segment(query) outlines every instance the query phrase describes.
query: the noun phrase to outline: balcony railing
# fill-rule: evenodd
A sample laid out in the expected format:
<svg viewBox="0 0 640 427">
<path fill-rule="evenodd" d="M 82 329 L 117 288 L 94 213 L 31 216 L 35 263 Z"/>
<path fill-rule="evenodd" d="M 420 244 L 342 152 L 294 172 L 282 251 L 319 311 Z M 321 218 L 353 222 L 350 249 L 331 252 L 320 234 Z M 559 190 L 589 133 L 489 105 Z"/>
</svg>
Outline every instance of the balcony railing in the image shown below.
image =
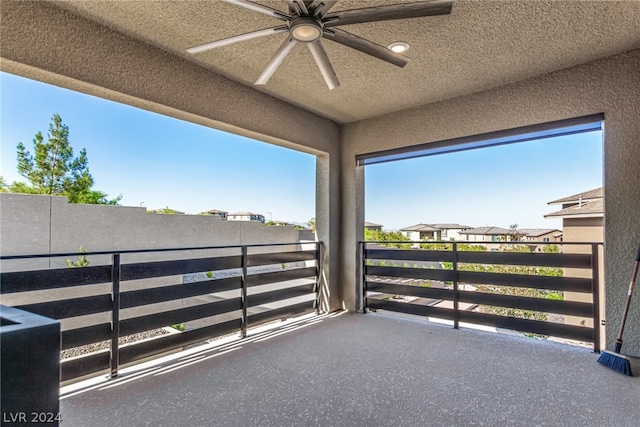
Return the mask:
<svg viewBox="0 0 640 427">
<path fill-rule="evenodd" d="M 600 352 L 599 321 L 599 243 L 525 242 L 510 242 L 502 244 L 478 242 L 425 242 L 421 245 L 432 250 L 405 248 L 419 245 L 413 242 L 360 242 L 362 266 L 363 311 L 380 309 L 453 321 L 454 329 L 462 322 L 513 330 L 526 333 L 557 337 L 593 343 L 594 352 Z M 562 316 L 574 316 L 579 319 L 588 319 L 592 326 L 562 323 Z M 535 252 L 536 248 L 542 249 L 550 245 L 556 245 L 561 248 L 557 253 Z M 493 251 L 474 251 L 472 246 L 481 245 L 496 246 Z M 521 296 L 526 289 L 531 295 Z M 556 321 L 549 321 L 554 316 Z"/>
<path fill-rule="evenodd" d="M 292 243 L 126 251 L 7 256 L 2 256 L 1 291 L 4 304 L 62 321 L 61 350 L 101 344 L 105 350 L 61 360 L 61 381 L 107 372 L 113 377 L 117 375 L 120 366 L 192 344 L 229 334 L 246 335 L 247 327 L 258 324 L 318 310 L 319 273 L 322 267 L 322 244 L 318 242 Z M 185 331 L 121 346 L 121 337 L 187 323 Z M 84 259 L 74 267 L 59 268 L 71 262 L 70 257 Z"/>
</svg>

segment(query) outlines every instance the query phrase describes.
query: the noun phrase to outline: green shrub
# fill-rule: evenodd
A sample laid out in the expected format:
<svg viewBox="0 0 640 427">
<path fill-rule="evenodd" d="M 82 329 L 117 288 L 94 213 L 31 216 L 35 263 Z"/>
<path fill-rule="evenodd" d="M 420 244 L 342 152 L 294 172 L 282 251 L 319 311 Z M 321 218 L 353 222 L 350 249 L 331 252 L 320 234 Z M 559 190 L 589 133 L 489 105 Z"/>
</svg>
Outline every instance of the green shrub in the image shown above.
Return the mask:
<svg viewBox="0 0 640 427">
<path fill-rule="evenodd" d="M 172 328 L 177 330 L 181 332 L 184 332 L 185 330 L 185 323 L 184 322 L 180 323 L 171 325 Z"/>
</svg>

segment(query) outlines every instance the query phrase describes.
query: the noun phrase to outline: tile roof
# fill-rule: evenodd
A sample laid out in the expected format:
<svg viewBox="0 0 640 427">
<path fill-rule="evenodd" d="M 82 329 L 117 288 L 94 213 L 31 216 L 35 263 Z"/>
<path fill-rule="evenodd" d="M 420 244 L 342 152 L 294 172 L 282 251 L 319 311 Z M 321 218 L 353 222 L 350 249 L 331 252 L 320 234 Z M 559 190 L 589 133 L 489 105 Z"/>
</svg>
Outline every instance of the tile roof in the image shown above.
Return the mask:
<svg viewBox="0 0 640 427">
<path fill-rule="evenodd" d="M 537 237 L 556 232 L 562 234 L 562 231 L 557 229 L 519 229 L 517 230 L 520 234 L 525 235 L 531 237 Z"/>
<path fill-rule="evenodd" d="M 445 223 L 441 224 L 429 224 L 430 226 L 441 229 L 470 229 L 474 227 L 458 224 L 452 223 Z"/>
<path fill-rule="evenodd" d="M 438 224 L 421 224 L 423 223 L 401 229 L 401 231 L 436 231 L 448 229 L 470 229 L 473 227 L 463 225 L 450 223 Z"/>
<path fill-rule="evenodd" d="M 489 226 L 479 227 L 465 230 L 460 234 L 483 235 L 504 235 L 513 234 L 513 230 L 499 227 Z"/>
<path fill-rule="evenodd" d="M 605 197 L 604 196 L 603 191 L 603 187 L 598 188 L 587 191 L 569 196 L 548 202 L 549 205 L 575 202 L 578 203 L 582 198 L 582 201 L 591 200 Z"/>
<path fill-rule="evenodd" d="M 257 216 L 264 216 L 261 214 L 249 212 L 233 212 L 235 213 L 230 213 L 227 215 L 232 216 L 252 216 L 250 215 Z"/>
<path fill-rule="evenodd" d="M 365 221 L 364 226 L 367 227 L 383 227 L 381 226 L 383 225 L 370 222 Z"/>
<path fill-rule="evenodd" d="M 416 225 L 401 229 L 401 231 L 439 231 L 442 229 L 431 226 L 427 224 L 418 224 Z"/>
<path fill-rule="evenodd" d="M 554 217 L 599 217 L 603 216 L 604 210 L 604 200 L 601 198 L 595 200 L 583 201 L 582 205 L 578 204 L 544 215 L 545 218 Z"/>
</svg>

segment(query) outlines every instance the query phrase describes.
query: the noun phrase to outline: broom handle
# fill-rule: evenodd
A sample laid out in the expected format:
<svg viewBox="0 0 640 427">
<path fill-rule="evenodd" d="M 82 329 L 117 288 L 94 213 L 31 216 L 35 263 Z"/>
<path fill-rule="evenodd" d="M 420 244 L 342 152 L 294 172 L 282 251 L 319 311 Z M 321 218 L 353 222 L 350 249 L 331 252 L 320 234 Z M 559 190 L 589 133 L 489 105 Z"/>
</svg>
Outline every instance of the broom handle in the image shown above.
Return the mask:
<svg viewBox="0 0 640 427">
<path fill-rule="evenodd" d="M 635 283 L 640 265 L 640 247 L 639 247 L 632 275 L 632 277 L 627 295 L 623 316 L 618 336 L 616 341 L 615 350 L 616 353 L 619 353 L 621 349 L 623 343 L 622 338 L 626 322 L 628 312 L 635 285 Z"/>
</svg>

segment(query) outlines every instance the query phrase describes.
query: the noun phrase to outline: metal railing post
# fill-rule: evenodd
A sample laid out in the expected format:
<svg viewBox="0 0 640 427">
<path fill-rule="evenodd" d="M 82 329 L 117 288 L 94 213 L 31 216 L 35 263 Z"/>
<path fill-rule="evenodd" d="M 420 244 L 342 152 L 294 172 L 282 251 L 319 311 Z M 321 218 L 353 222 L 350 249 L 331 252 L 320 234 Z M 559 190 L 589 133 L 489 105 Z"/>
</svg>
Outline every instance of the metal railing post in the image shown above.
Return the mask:
<svg viewBox="0 0 640 427">
<path fill-rule="evenodd" d="M 362 313 L 365 314 L 367 313 L 367 294 L 366 271 L 366 267 L 365 262 L 366 264 L 365 254 L 366 242 L 359 242 L 360 247 L 359 250 L 359 256 L 360 260 L 359 263 L 361 271 L 360 278 L 362 293 Z"/>
<path fill-rule="evenodd" d="M 244 338 L 247 336 L 247 298 L 248 264 L 248 248 L 245 244 L 241 247 L 242 255 L 241 253 L 242 263 L 241 292 L 242 319 L 241 324 L 241 337 Z"/>
<path fill-rule="evenodd" d="M 120 253 L 112 254 L 112 305 L 111 340 L 110 363 L 110 378 L 118 377 L 119 357 L 119 325 L 120 297 Z"/>
<path fill-rule="evenodd" d="M 318 254 L 317 263 L 317 268 L 315 288 L 315 303 L 316 315 L 320 314 L 320 295 L 321 279 L 323 270 L 324 248 L 322 242 L 316 242 Z"/>
<path fill-rule="evenodd" d="M 459 329 L 459 319 L 460 315 L 459 310 L 459 297 L 458 274 L 458 252 L 457 243 L 453 241 L 452 245 L 453 257 L 452 267 L 453 277 L 453 299 L 454 321 L 454 329 Z"/>
<path fill-rule="evenodd" d="M 600 353 L 600 306 L 599 283 L 599 252 L 597 243 L 592 243 L 592 294 L 593 316 L 593 349 L 594 353 Z"/>
</svg>

